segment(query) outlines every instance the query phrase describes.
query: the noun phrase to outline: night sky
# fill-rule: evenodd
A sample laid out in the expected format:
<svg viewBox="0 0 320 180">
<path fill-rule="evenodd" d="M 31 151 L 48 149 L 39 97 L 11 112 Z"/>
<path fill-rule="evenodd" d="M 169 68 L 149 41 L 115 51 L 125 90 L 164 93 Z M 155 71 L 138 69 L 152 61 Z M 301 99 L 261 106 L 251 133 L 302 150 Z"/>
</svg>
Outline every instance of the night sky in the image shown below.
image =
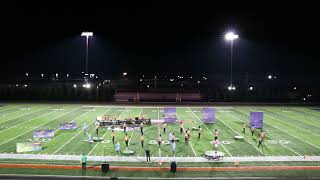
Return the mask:
<svg viewBox="0 0 320 180">
<path fill-rule="evenodd" d="M 89 71 L 93 73 L 109 74 L 123 72 L 148 72 L 153 73 L 174 72 L 220 74 L 229 74 L 229 58 L 230 44 L 224 40 L 224 33 L 231 29 L 241 37 L 234 44 L 234 73 L 248 72 L 254 74 L 274 73 L 284 75 L 305 75 L 319 77 L 319 39 L 319 11 L 314 4 L 294 4 L 290 1 L 290 4 L 269 4 L 265 3 L 255 4 L 232 4 L 172 5 L 156 5 L 158 4 L 115 6 L 104 5 L 84 6 L 73 6 L 47 5 L 41 6 L 21 4 L 10 5 L 5 11 L 1 12 L 1 74 L 48 73 L 79 73 L 85 69 L 85 39 L 79 35 L 84 31 L 94 31 L 94 37 L 90 39 L 89 56 Z"/>
</svg>

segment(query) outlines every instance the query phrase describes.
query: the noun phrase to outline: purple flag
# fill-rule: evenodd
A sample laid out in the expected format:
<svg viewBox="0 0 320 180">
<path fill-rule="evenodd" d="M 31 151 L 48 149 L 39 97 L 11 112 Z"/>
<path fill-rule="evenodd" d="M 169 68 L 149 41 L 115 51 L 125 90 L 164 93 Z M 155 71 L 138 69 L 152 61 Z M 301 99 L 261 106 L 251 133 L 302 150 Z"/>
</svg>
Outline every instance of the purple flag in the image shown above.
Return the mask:
<svg viewBox="0 0 320 180">
<path fill-rule="evenodd" d="M 263 126 L 263 112 L 250 112 L 250 126 L 256 128 L 262 128 Z"/>
<path fill-rule="evenodd" d="M 64 124 L 60 124 L 60 130 L 72 130 L 77 129 L 77 123 L 62 123 Z"/>
<path fill-rule="evenodd" d="M 167 123 L 176 123 L 177 118 L 176 115 L 176 108 L 165 108 L 164 111 L 164 121 Z"/>
<path fill-rule="evenodd" d="M 215 116 L 215 109 L 213 108 L 203 108 L 202 111 L 202 121 L 205 123 L 214 123 L 216 119 Z"/>
<path fill-rule="evenodd" d="M 50 138 L 54 137 L 54 130 L 36 130 L 35 132 L 34 130 L 33 137 L 36 138 Z"/>
</svg>

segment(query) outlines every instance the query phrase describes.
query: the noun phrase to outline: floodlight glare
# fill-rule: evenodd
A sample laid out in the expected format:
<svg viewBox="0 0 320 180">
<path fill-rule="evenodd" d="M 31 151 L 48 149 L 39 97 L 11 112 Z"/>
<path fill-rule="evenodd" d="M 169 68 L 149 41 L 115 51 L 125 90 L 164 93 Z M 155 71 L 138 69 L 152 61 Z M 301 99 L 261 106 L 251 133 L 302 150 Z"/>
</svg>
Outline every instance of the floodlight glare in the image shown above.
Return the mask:
<svg viewBox="0 0 320 180">
<path fill-rule="evenodd" d="M 249 90 L 252 91 L 253 89 L 252 85 L 251 87 L 250 85 Z"/>
<path fill-rule="evenodd" d="M 233 86 L 232 89 L 233 90 L 237 89 Z"/>
<path fill-rule="evenodd" d="M 85 83 L 87 84 L 83 84 L 83 87 L 89 89 L 91 88 L 91 84 L 89 83 Z"/>
<path fill-rule="evenodd" d="M 124 71 L 123 76 L 126 76 L 127 74 L 127 72 L 125 72 Z"/>
<path fill-rule="evenodd" d="M 75 84 L 72 86 L 75 88 L 77 88 L 77 85 Z"/>
<path fill-rule="evenodd" d="M 272 75 L 270 75 L 269 74 L 268 79 L 272 79 Z"/>
<path fill-rule="evenodd" d="M 229 32 L 225 35 L 225 39 L 229 41 L 234 41 L 232 40 L 237 39 L 240 37 L 232 32 Z"/>
<path fill-rule="evenodd" d="M 81 35 L 82 36 L 88 37 L 93 36 L 93 32 L 82 32 Z"/>
<path fill-rule="evenodd" d="M 233 89 L 232 88 L 230 85 L 228 88 L 229 91 Z"/>
</svg>

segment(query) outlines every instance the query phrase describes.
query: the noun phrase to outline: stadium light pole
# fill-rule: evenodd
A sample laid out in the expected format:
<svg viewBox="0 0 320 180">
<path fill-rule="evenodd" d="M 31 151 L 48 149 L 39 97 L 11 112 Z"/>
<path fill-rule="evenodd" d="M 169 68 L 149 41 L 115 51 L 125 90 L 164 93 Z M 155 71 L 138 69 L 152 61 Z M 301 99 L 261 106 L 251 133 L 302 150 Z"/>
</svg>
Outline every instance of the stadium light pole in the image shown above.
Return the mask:
<svg viewBox="0 0 320 180">
<path fill-rule="evenodd" d="M 228 32 L 227 34 L 226 32 L 225 39 L 228 41 L 230 41 L 230 63 L 231 61 L 230 68 L 230 86 L 227 88 L 230 90 L 235 90 L 235 88 L 233 86 L 233 76 L 232 78 L 233 74 L 233 42 L 234 40 L 239 38 L 239 36 L 238 35 L 233 33 L 234 32 Z"/>
<path fill-rule="evenodd" d="M 81 35 L 82 36 L 86 37 L 86 71 L 85 71 L 87 75 L 88 73 L 88 51 L 89 37 L 93 36 L 93 32 L 82 32 Z"/>
</svg>

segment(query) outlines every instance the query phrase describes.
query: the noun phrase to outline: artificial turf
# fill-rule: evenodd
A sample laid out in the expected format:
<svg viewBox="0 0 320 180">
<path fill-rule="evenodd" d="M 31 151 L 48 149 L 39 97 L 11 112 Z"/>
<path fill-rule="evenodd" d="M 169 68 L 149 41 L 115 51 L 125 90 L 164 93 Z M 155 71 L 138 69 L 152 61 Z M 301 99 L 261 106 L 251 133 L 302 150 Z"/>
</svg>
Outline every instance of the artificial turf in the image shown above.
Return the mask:
<svg viewBox="0 0 320 180">
<path fill-rule="evenodd" d="M 140 129 L 133 131 L 128 131 L 128 135 L 130 139 L 129 145 L 129 149 L 134 151 L 134 156 L 144 156 L 144 152 L 146 147 L 150 149 L 153 156 L 172 156 L 171 145 L 162 145 L 159 150 L 158 145 L 148 145 L 149 140 L 156 140 L 160 132 L 163 139 L 168 139 L 168 132 L 173 132 L 182 142 L 177 143 L 176 156 L 181 157 L 200 157 L 206 150 L 210 150 L 214 147 L 210 143 L 213 139 L 212 133 L 215 129 L 220 131 L 219 141 L 229 141 L 231 144 L 221 144 L 219 150 L 225 153 L 225 157 L 232 156 L 286 156 L 309 155 L 320 155 L 320 112 L 315 110 L 315 107 L 271 106 L 217 106 L 216 111 L 217 122 L 213 124 L 203 124 L 201 121 L 202 116 L 201 111 L 202 107 L 177 107 L 177 116 L 179 120 L 183 120 L 185 128 L 189 128 L 201 126 L 204 129 L 200 140 L 197 139 L 197 132 L 192 130 L 190 143 L 187 146 L 183 141 L 184 135 L 179 133 L 179 124 L 168 124 L 165 135 L 161 125 L 145 125 L 144 129 L 145 143 L 145 147 L 142 148 L 140 142 Z M 55 136 L 50 142 L 43 142 L 43 150 L 39 152 L 32 152 L 38 154 L 74 154 L 79 155 L 83 153 L 91 155 L 115 155 L 114 147 L 112 143 L 98 143 L 90 144 L 85 141 L 87 137 L 82 130 L 83 123 L 86 123 L 90 125 L 91 134 L 95 136 L 94 120 L 98 115 L 106 114 L 120 119 L 131 118 L 138 116 L 154 119 L 162 119 L 163 107 L 139 106 L 87 106 L 67 104 L 8 104 L 0 108 L 0 153 L 16 153 L 16 143 L 27 142 L 32 136 L 34 130 L 55 129 Z M 244 142 L 234 140 L 235 135 L 242 135 L 241 123 L 244 122 L 249 125 L 249 111 L 264 111 L 264 131 L 266 131 L 266 139 L 262 148 L 257 147 L 258 132 L 252 137 L 248 127 Z M 66 122 L 75 122 L 80 127 L 76 130 L 66 131 L 58 130 L 60 124 Z M 115 142 L 120 141 L 122 151 L 125 147 L 124 136 L 124 132 L 120 131 L 116 133 Z M 100 128 L 99 136 L 107 140 L 111 140 L 111 132 L 105 128 Z"/>
</svg>

